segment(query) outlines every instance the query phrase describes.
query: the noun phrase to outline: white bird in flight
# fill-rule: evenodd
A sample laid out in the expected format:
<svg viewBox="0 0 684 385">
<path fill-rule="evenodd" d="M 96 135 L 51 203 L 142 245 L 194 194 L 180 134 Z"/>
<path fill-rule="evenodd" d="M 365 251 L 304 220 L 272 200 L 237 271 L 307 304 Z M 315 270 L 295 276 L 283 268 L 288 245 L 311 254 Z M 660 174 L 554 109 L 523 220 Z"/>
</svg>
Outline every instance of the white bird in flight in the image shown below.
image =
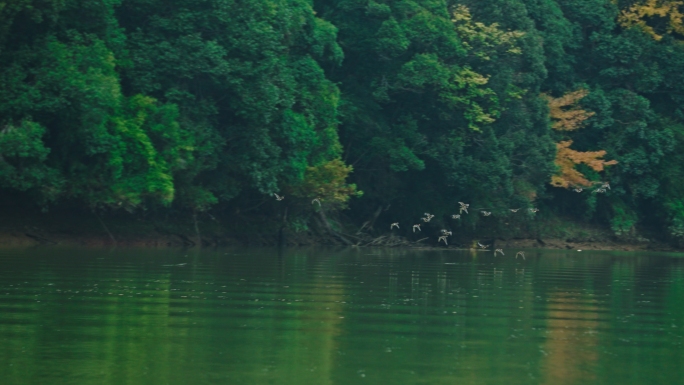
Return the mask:
<svg viewBox="0 0 684 385">
<path fill-rule="evenodd" d="M 419 230 L 417 231 L 422 231 L 420 227 L 422 225 L 418 224 L 414 224 L 416 225 L 413 225 L 413 230 L 414 234 L 417 228 Z"/>
<path fill-rule="evenodd" d="M 523 259 L 524 261 L 525 259 L 525 255 L 523 251 L 519 251 L 518 253 L 517 251 L 515 258 L 518 259 L 516 258 L 520 255 Z"/>
<path fill-rule="evenodd" d="M 489 245 L 484 245 L 479 242 L 477 242 L 478 246 L 483 249 L 485 249 L 489 247 Z"/>
<path fill-rule="evenodd" d="M 467 210 L 469 206 L 469 204 L 466 204 L 462 202 L 458 202 L 460 205 L 459 214 L 461 214 L 464 210 L 468 215 L 468 211 Z"/>
<path fill-rule="evenodd" d="M 459 219 L 460 217 L 460 215 L 458 214 L 454 214 L 453 216 L 452 214 L 452 219 Z"/>
<path fill-rule="evenodd" d="M 312 205 L 314 202 L 319 204 L 319 208 L 321 205 L 319 198 L 316 198 L 312 200 Z"/>
<path fill-rule="evenodd" d="M 529 211 L 533 213 L 535 213 L 539 211 L 539 209 L 535 208 L 530 208 Z"/>
<path fill-rule="evenodd" d="M 494 255 L 495 257 L 497 253 L 502 253 L 500 254 L 504 255 L 504 253 L 502 249 L 496 249 L 494 253 Z"/>
<path fill-rule="evenodd" d="M 444 241 L 445 245 L 448 245 L 447 241 L 447 237 L 445 234 L 444 236 L 440 236 L 438 239 L 438 244 L 440 241 Z"/>
<path fill-rule="evenodd" d="M 280 201 L 284 199 L 284 196 L 279 196 L 278 194 L 274 193 L 274 195 L 277 201 Z"/>
<path fill-rule="evenodd" d="M 481 213 L 485 216 L 490 216 L 491 214 L 491 212 L 487 211 L 481 211 Z"/>
<path fill-rule="evenodd" d="M 391 228 L 389 229 L 393 229 L 395 227 L 400 228 L 399 225 L 399 224 L 400 223 L 396 222 L 391 224 Z"/>
</svg>

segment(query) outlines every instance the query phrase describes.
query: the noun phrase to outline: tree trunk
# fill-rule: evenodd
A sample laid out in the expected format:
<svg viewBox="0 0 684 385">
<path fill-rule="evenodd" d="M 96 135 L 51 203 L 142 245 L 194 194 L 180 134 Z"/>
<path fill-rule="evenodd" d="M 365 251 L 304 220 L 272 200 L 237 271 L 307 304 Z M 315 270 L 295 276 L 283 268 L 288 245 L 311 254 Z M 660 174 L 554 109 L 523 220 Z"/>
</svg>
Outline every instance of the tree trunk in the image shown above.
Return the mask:
<svg viewBox="0 0 684 385">
<path fill-rule="evenodd" d="M 107 233 L 114 244 L 115 246 L 117 243 L 117 242 L 115 238 L 106 225 L 97 213 L 95 213 L 96 218 L 97 218 L 101 225 Z"/>
<path fill-rule="evenodd" d="M 278 247 L 282 247 L 285 245 L 285 241 L 284 230 L 286 226 L 287 217 L 288 211 L 288 207 L 286 206 L 283 214 L 281 223 L 278 234 Z"/>
<path fill-rule="evenodd" d="M 201 248 L 202 246 L 202 241 L 200 232 L 197 219 L 197 214 L 196 209 L 193 209 L 193 216 L 194 226 L 196 234 L 197 240 L 196 245 Z"/>
<path fill-rule="evenodd" d="M 319 214 L 326 229 L 329 233 L 339 239 L 344 243 L 348 245 L 353 245 L 353 243 L 347 239 L 341 234 L 333 230 L 328 220 L 322 207 L 321 207 L 319 211 Z"/>
</svg>

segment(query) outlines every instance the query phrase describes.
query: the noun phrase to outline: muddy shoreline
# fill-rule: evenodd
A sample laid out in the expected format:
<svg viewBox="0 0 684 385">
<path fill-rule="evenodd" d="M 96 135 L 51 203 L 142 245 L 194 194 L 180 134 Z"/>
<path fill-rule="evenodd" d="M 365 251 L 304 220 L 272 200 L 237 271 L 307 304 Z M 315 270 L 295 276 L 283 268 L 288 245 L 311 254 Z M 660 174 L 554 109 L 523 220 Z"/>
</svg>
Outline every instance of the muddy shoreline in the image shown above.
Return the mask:
<svg viewBox="0 0 684 385">
<path fill-rule="evenodd" d="M 110 247 L 114 246 L 133 247 L 166 248 L 193 248 L 198 247 L 197 241 L 190 236 L 179 234 L 149 234 L 133 236 L 119 236 L 114 240 L 107 234 L 98 235 L 92 234 L 68 234 L 56 232 L 46 232 L 35 228 L 29 229 L 0 232 L 0 247 L 59 246 Z M 541 239 L 519 238 L 521 239 L 495 239 L 489 240 L 490 250 L 495 248 L 512 249 L 547 249 L 584 251 L 588 250 L 647 251 L 682 251 L 666 243 L 654 242 L 635 242 L 604 240 L 598 241 L 576 241 L 550 238 L 546 239 Z M 277 246 L 277 240 L 271 236 L 253 236 L 247 239 L 236 236 L 220 236 L 211 235 L 202 238 L 202 247 L 259 246 Z M 463 243 L 446 246 L 407 242 L 397 246 L 390 246 L 381 244 L 373 245 L 356 244 L 348 247 L 360 247 L 369 248 L 380 247 L 384 248 L 423 249 L 471 249 L 470 245 Z M 310 234 L 300 235 L 289 234 L 285 247 L 340 245 L 327 239 L 320 239 Z"/>
<path fill-rule="evenodd" d="M 555 218 L 537 226 L 536 234 L 513 229 L 504 232 L 481 229 L 482 236 L 458 232 L 449 238 L 449 247 L 437 243 L 437 234 L 432 231 L 425 231 L 422 238 L 412 233 L 406 234 L 372 230 L 368 233 L 360 233 L 357 226 L 348 224 L 335 232 L 320 226 L 312 226 L 302 231 L 295 231 L 272 219 L 239 215 L 233 215 L 222 218 L 203 217 L 196 223 L 182 214 L 158 216 L 143 213 L 99 215 L 95 213 L 64 209 L 45 212 L 15 209 L 7 209 L 0 217 L 0 247 L 45 245 L 49 246 L 126 247 L 175 248 L 261 246 L 271 247 L 280 245 L 288 247 L 327 245 L 355 247 L 376 247 L 406 249 L 466 249 L 477 248 L 477 241 L 490 245 L 490 249 L 535 249 L 648 251 L 684 251 L 666 240 L 660 239 L 658 234 L 640 233 L 629 238 L 616 237 L 610 230 L 601 226 L 584 225 Z"/>
</svg>

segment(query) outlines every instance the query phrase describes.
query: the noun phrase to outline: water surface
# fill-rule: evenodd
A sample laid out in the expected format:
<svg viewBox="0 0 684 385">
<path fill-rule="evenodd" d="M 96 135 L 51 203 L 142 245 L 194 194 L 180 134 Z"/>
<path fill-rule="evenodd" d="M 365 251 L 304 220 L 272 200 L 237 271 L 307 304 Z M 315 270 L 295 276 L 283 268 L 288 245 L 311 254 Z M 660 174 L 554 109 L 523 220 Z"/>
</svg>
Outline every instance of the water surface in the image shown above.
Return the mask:
<svg viewBox="0 0 684 385">
<path fill-rule="evenodd" d="M 674 384 L 684 379 L 684 259 L 674 254 L 526 250 L 526 260 L 514 259 L 515 249 L 495 258 L 490 252 L 438 251 L 294 249 L 281 252 L 263 249 L 198 250 L 73 249 L 0 249 L 0 384 L 106 385 L 179 384 L 546 384 Z"/>
</svg>

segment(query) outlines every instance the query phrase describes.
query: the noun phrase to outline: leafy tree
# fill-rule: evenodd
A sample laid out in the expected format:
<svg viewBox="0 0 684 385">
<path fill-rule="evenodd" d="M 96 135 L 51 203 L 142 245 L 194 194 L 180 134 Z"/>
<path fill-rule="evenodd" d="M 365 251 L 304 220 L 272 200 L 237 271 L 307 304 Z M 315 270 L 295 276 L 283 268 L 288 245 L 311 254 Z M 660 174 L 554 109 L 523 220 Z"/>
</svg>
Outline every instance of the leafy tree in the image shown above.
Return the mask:
<svg viewBox="0 0 684 385">
<path fill-rule="evenodd" d="M 358 197 L 362 196 L 362 192 L 357 190 L 355 184 L 348 184 L 346 180 L 353 169 L 351 166 L 347 166 L 339 159 L 332 160 L 313 167 L 308 167 L 304 179 L 301 184 L 295 187 L 293 193 L 295 197 L 319 199 L 319 204 L 325 204 L 328 209 L 335 209 L 346 208 L 348 200 L 352 197 Z"/>
<path fill-rule="evenodd" d="M 340 147 L 336 131 L 339 90 L 324 74 L 319 62 L 333 64 L 341 61 L 342 53 L 335 40 L 336 28 L 315 15 L 307 0 L 282 1 L 278 0 L 235 2 L 212 0 L 174 2 L 129 0 L 118 11 L 121 23 L 130 32 L 127 47 L 132 64 L 123 71 L 127 92 L 148 94 L 179 106 L 181 128 L 195 139 L 196 162 L 178 173 L 179 204 L 203 210 L 220 201 L 228 202 L 246 191 L 268 194 L 302 183 L 309 168 L 327 164 L 340 156 Z"/>
<path fill-rule="evenodd" d="M 584 164 L 597 172 L 602 171 L 605 166 L 617 164 L 616 160 L 606 161 L 601 158 L 606 155 L 606 150 L 581 152 L 569 148 L 572 143 L 572 139 L 558 142 L 555 163 L 558 168 L 558 172 L 552 176 L 551 182 L 552 186 L 567 188 L 575 186 L 589 186 L 593 184 L 582 173 L 575 169 L 575 165 Z M 566 94 L 558 98 L 553 98 L 548 95 L 541 95 L 549 103 L 549 114 L 553 120 L 552 129 L 559 131 L 572 131 L 581 127 L 586 119 L 590 118 L 594 113 L 578 108 L 577 103 L 588 94 L 588 90 L 580 89 Z"/>
<path fill-rule="evenodd" d="M 680 1 L 656 0 L 645 0 L 634 3 L 627 8 L 622 10 L 618 19 L 620 25 L 627 28 L 632 27 L 637 27 L 656 40 L 661 40 L 664 34 L 676 34 L 684 38 L 684 15 L 681 11 L 684 6 L 684 2 Z"/>
<path fill-rule="evenodd" d="M 568 148 L 572 144 L 572 140 L 557 142 L 557 156 L 555 162 L 559 169 L 559 173 L 553 176 L 551 184 L 557 187 L 568 188 L 572 186 L 591 186 L 592 182 L 587 179 L 582 173 L 575 169 L 575 165 L 584 164 L 588 166 L 593 170 L 599 172 L 603 170 L 608 165 L 618 164 L 616 160 L 606 161 L 601 159 L 607 152 L 603 150 L 590 152 L 590 151 L 581 152 Z"/>
<path fill-rule="evenodd" d="M 457 201 L 477 198 L 482 206 L 512 200 L 518 204 L 534 197 L 528 192 L 542 186 L 551 171 L 552 148 L 541 101 L 527 95 L 528 87 L 538 88 L 539 82 L 528 75 L 527 57 L 520 42 L 528 37 L 527 32 L 503 26 L 495 20 L 481 21 L 463 4 L 446 4 L 440 1 L 371 2 L 366 6 L 357 1 L 318 1 L 318 13 L 340 28 L 339 39 L 346 52 L 341 70 L 330 71 L 330 76 L 341 83 L 343 116 L 340 132 L 346 158 L 355 168 L 354 179 L 364 192 L 364 199 L 353 206 L 357 211 L 369 214 L 389 205 L 392 218 L 410 220 L 428 210 L 442 216 L 457 210 Z M 540 113 L 533 118 L 522 110 L 531 110 Z"/>
<path fill-rule="evenodd" d="M 197 214 L 215 208 L 224 212 L 256 211 L 272 219 L 276 213 L 305 229 L 311 213 L 310 199 L 320 198 L 324 209 L 351 208 L 354 221 L 372 223 L 375 219 L 408 222 L 429 211 L 438 226 L 461 226 L 462 233 L 496 234 L 508 208 L 543 204 L 557 213 L 581 211 L 575 218 L 602 223 L 621 236 L 636 236 L 642 226 L 669 232 L 674 239 L 683 239 L 684 163 L 678 161 L 684 141 L 684 54 L 681 0 L 491 0 L 371 0 L 174 0 L 0 0 L 0 190 L 13 190 L 42 205 L 73 203 L 87 207 Z M 470 216 L 451 222 L 460 200 L 499 213 L 487 219 Z M 602 178 L 613 187 L 604 195 L 571 193 L 548 185 L 559 187 L 586 186 Z M 289 196 L 285 204 L 268 203 L 275 192 Z"/>
<path fill-rule="evenodd" d="M 37 10 L 26 2 L 26 10 L 15 12 L 12 26 L 22 29 L 22 22 L 40 25 L 53 24 L 17 41 L 6 41 L 0 66 L 4 69 L 1 73 L 0 114 L 3 118 L 3 172 L 0 176 L 3 185 L 32 193 L 41 201 L 75 197 L 91 207 L 105 206 L 132 209 L 147 200 L 168 204 L 174 197 L 172 174 L 191 155 L 192 141 L 177 130 L 175 106 L 160 105 L 152 98 L 136 95 L 129 97 L 122 94 L 116 67 L 116 58 L 110 46 L 117 47 L 120 36 L 111 17 L 115 2 L 108 2 L 98 8 L 90 1 L 61 3 L 49 9 L 59 11 L 56 15 L 41 17 L 47 9 Z M 74 13 L 79 6 L 101 20 L 106 21 L 105 28 L 80 24 Z M 8 144 L 23 141 L 23 147 L 13 148 Z"/>
</svg>

